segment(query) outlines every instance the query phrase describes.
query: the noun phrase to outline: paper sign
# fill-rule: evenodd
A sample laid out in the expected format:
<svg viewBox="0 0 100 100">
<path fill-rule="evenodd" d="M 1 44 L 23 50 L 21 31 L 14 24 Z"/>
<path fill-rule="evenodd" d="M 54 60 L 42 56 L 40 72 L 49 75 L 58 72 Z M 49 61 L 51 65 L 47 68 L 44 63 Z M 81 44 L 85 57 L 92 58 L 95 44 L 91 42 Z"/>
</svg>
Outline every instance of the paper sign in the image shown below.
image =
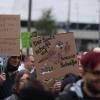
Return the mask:
<svg viewBox="0 0 100 100">
<path fill-rule="evenodd" d="M 30 48 L 30 39 L 31 33 L 29 32 L 23 32 L 22 31 L 21 36 L 22 48 Z"/>
<path fill-rule="evenodd" d="M 20 53 L 20 44 L 19 46 L 20 42 L 20 39 L 0 39 L 0 55 L 13 56 L 17 56 L 18 55 L 19 57 Z"/>
<path fill-rule="evenodd" d="M 76 51 L 75 42 L 74 38 L 73 33 L 63 33 L 61 34 L 50 37 L 51 36 L 43 36 L 33 37 L 31 40 L 33 49 L 33 53 L 35 57 L 37 71 L 38 73 L 38 78 L 42 80 L 44 79 L 45 80 L 47 79 L 60 77 L 66 75 L 64 74 L 73 73 L 78 74 L 78 71 L 79 73 L 77 66 L 78 68 L 78 65 L 76 55 Z"/>
<path fill-rule="evenodd" d="M 20 16 L 18 15 L 0 15 L 0 38 L 19 38 L 20 36 Z"/>
<path fill-rule="evenodd" d="M 16 54 L 16 56 L 20 54 L 20 16 L 18 15 L 0 15 L 0 55 L 11 56 L 15 56 Z"/>
</svg>

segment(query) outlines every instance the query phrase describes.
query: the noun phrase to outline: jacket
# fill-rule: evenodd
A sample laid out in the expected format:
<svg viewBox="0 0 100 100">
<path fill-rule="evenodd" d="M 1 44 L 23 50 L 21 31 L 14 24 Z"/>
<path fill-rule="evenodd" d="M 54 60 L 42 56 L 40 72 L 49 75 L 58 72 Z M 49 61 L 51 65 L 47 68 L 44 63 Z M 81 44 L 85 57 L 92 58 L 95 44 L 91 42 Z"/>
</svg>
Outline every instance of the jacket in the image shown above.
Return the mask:
<svg viewBox="0 0 100 100">
<path fill-rule="evenodd" d="M 17 72 L 12 72 L 14 73 L 6 73 L 7 77 L 6 81 L 0 86 L 0 100 L 2 100 L 7 97 L 11 95 L 12 93 L 12 87 L 15 81 L 16 73 Z"/>
<path fill-rule="evenodd" d="M 12 95 L 4 99 L 5 100 L 18 100 L 18 96 L 16 94 L 12 94 Z"/>
<path fill-rule="evenodd" d="M 19 64 L 17 65 L 16 66 L 16 67 L 10 64 L 10 61 L 11 57 L 9 57 L 6 65 L 5 71 L 4 71 L 6 75 L 6 79 L 0 87 L 0 100 L 2 100 L 7 97 L 11 95 L 12 93 L 12 88 L 14 84 L 16 77 L 16 75 Z"/>
<path fill-rule="evenodd" d="M 75 83 L 73 83 L 69 90 L 61 92 L 57 98 L 55 99 L 58 100 L 84 100 L 84 98 L 81 87 L 83 80 L 80 80 Z"/>
</svg>

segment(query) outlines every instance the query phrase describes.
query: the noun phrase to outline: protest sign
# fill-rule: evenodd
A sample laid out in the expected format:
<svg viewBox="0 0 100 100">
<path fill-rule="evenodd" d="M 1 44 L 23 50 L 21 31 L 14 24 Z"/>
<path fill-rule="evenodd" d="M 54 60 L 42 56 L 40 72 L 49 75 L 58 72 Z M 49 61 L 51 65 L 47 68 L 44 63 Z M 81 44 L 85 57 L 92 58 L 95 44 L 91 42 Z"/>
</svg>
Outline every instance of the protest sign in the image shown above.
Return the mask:
<svg viewBox="0 0 100 100">
<path fill-rule="evenodd" d="M 20 16 L 18 15 L 0 15 L 0 55 L 11 56 L 16 56 L 20 54 Z"/>
<path fill-rule="evenodd" d="M 31 33 L 29 32 L 22 32 L 21 34 L 21 38 L 22 48 L 30 48 L 31 43 L 30 45 L 30 39 Z"/>
<path fill-rule="evenodd" d="M 19 57 L 20 51 L 20 44 L 19 46 L 20 42 L 20 39 L 13 39 L 9 38 L 11 39 L 0 39 L 0 55 L 4 56 L 2 55 L 11 56 L 17 56 L 18 55 Z"/>
<path fill-rule="evenodd" d="M 18 15 L 0 15 L 0 38 L 19 38 L 20 36 L 20 16 Z"/>
<path fill-rule="evenodd" d="M 54 36 L 42 36 L 32 37 L 31 41 L 33 49 L 33 54 L 35 58 L 37 71 L 38 75 L 38 79 L 42 80 L 46 80 L 47 79 L 60 77 L 66 75 L 64 74 L 73 73 L 77 74 L 79 73 L 78 68 L 78 66 L 76 54 L 76 49 L 75 42 L 74 38 L 73 33 L 61 33 L 63 34 L 58 34 Z"/>
</svg>

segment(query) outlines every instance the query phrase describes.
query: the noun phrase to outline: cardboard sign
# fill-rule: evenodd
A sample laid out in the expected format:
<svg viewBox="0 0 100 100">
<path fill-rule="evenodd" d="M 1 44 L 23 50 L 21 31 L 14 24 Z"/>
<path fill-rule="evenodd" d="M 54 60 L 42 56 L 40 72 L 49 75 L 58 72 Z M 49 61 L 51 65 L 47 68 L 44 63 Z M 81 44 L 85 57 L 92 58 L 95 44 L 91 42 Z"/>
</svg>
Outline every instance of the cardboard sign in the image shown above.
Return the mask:
<svg viewBox="0 0 100 100">
<path fill-rule="evenodd" d="M 0 39 L 0 55 L 4 56 L 2 55 L 9 56 L 17 56 L 18 55 L 19 57 L 20 51 L 20 44 L 19 46 L 20 42 L 20 39 Z"/>
<path fill-rule="evenodd" d="M 0 15 L 0 38 L 20 38 L 20 16 L 18 15 Z"/>
<path fill-rule="evenodd" d="M 60 77 L 66 75 L 64 74 L 73 73 L 78 74 L 79 72 L 77 66 L 78 68 L 78 65 L 76 55 L 76 51 L 75 42 L 74 38 L 73 33 L 61 33 L 63 34 L 59 34 L 54 36 L 49 37 L 51 36 L 44 36 L 32 37 L 31 42 L 32 42 L 33 52 L 33 53 L 35 57 L 37 71 L 38 75 L 38 79 L 43 80 L 47 80 L 47 79 Z"/>
<path fill-rule="evenodd" d="M 22 32 L 21 34 L 21 38 L 22 48 L 30 48 L 31 43 L 30 45 L 30 39 L 31 33 L 29 32 Z"/>
<path fill-rule="evenodd" d="M 20 16 L 18 15 L 0 15 L 0 55 L 11 56 L 16 56 L 20 54 Z"/>
</svg>

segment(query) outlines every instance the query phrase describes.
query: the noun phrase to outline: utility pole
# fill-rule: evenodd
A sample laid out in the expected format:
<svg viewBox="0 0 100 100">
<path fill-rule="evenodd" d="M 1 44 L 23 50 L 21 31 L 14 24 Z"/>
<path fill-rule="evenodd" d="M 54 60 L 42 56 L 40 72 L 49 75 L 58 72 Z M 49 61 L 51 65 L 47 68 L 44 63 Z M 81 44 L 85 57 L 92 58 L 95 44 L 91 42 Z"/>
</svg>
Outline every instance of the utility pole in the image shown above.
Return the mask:
<svg viewBox="0 0 100 100">
<path fill-rule="evenodd" d="M 28 11 L 28 28 L 27 29 L 29 33 L 31 30 L 31 16 L 32 4 L 32 0 L 29 0 Z"/>
<path fill-rule="evenodd" d="M 68 0 L 68 11 L 67 18 L 68 16 L 67 21 L 67 32 L 71 31 L 70 30 L 70 18 L 71 6 L 71 0 Z"/>
<path fill-rule="evenodd" d="M 98 20 L 99 18 L 98 27 L 99 25 L 98 30 L 98 45 L 100 48 L 100 0 L 99 1 L 99 13 L 98 11 L 99 15 L 99 17 Z"/>
<path fill-rule="evenodd" d="M 28 9 L 28 22 L 27 31 L 30 32 L 31 32 L 31 17 L 32 5 L 32 0 L 29 0 Z M 27 56 L 29 53 L 30 49 L 28 47 L 27 50 Z"/>
</svg>

